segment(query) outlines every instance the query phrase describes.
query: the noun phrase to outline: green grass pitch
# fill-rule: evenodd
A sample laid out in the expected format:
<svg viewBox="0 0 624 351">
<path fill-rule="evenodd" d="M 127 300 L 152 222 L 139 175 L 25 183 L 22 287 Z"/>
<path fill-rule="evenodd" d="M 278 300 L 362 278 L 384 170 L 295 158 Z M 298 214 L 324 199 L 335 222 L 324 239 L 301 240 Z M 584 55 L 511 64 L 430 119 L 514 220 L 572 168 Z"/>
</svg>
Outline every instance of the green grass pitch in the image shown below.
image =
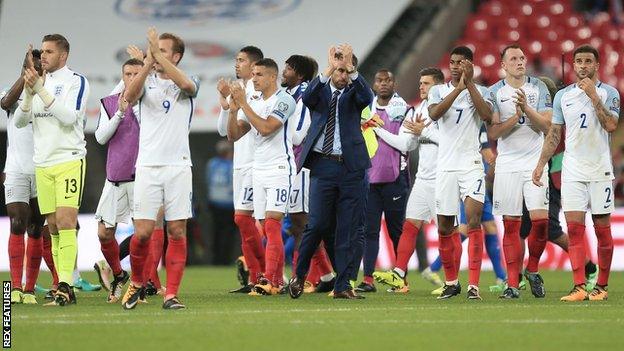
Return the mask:
<svg viewBox="0 0 624 351">
<path fill-rule="evenodd" d="M 428 293 L 432 287 L 413 272 L 410 279 L 412 291 L 405 296 L 381 292 L 367 295 L 365 300 L 334 300 L 323 294 L 304 295 L 296 301 L 287 296 L 257 297 L 229 294 L 227 290 L 237 285 L 234 268 L 187 268 L 179 298 L 188 305 L 185 311 L 163 311 L 161 297 L 152 297 L 147 305 L 140 305 L 133 311 L 124 311 L 119 304 L 105 304 L 105 292 L 79 293 L 78 304 L 63 308 L 40 306 L 45 301 L 38 295 L 39 306 L 13 305 L 12 310 L 12 343 L 15 350 L 175 350 L 419 350 L 520 350 L 620 350 L 624 349 L 624 273 L 612 273 L 609 300 L 605 302 L 562 303 L 558 299 L 571 288 L 571 272 L 544 272 L 547 294 L 546 299 L 536 299 L 525 289 L 518 301 L 500 300 L 486 288 L 493 280 L 492 272 L 482 272 L 482 301 L 467 301 L 464 291 L 460 297 L 445 301 L 438 301 Z M 41 279 L 44 284 L 49 283 L 49 274 L 44 272 Z M 95 280 L 95 274 L 85 273 L 86 278 Z M 3 280 L 9 278 L 7 273 L 2 273 Z"/>
</svg>

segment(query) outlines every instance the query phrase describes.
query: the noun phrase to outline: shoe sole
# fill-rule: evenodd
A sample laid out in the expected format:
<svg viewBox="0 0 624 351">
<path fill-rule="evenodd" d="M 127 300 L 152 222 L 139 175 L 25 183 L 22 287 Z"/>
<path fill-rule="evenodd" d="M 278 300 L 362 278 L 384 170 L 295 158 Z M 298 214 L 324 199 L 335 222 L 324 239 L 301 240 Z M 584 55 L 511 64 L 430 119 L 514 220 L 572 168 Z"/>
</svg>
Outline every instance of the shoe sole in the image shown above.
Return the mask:
<svg viewBox="0 0 624 351">
<path fill-rule="evenodd" d="M 94 264 L 94 269 L 96 272 L 101 286 L 105 291 L 110 292 L 110 285 L 105 283 L 104 279 L 103 279 L 101 270 L 98 264 L 96 264 L 98 263 Z"/>
<path fill-rule="evenodd" d="M 459 295 L 459 292 L 458 294 L 448 295 L 442 296 L 438 296 L 437 299 L 440 300 L 449 299 L 451 298 Z"/>
<path fill-rule="evenodd" d="M 139 301 L 138 300 L 133 304 L 128 304 L 127 302 L 122 304 L 122 305 L 125 310 L 129 310 L 133 309 L 137 306 Z"/>
<path fill-rule="evenodd" d="M 376 281 L 381 284 L 383 284 L 393 288 L 399 289 L 403 287 L 398 284 L 394 284 L 390 282 L 385 279 L 381 278 L 377 276 L 373 276 L 375 280 Z"/>
<path fill-rule="evenodd" d="M 375 293 L 377 292 L 376 288 L 375 290 L 366 290 L 355 288 L 357 289 L 354 289 L 355 292 L 360 293 Z"/>
<path fill-rule="evenodd" d="M 293 292 L 293 291 L 289 285 L 288 292 L 289 296 L 293 299 L 297 299 L 298 298 L 303 294 L 303 290 L 302 290 L 299 292 Z"/>
<path fill-rule="evenodd" d="M 249 282 L 249 274 L 245 269 L 245 262 L 244 264 L 242 260 L 238 260 L 236 261 L 237 271 L 237 277 L 241 285 L 247 285 Z"/>
<path fill-rule="evenodd" d="M 271 295 L 270 293 L 261 288 L 254 287 L 254 291 L 258 294 L 260 295 L 267 296 Z"/>
<path fill-rule="evenodd" d="M 531 292 L 535 298 L 544 298 L 545 296 L 545 291 L 543 283 L 542 281 L 541 288 L 539 286 L 535 287 L 533 282 L 532 281 L 529 277 L 529 275 L 525 273 L 526 274 L 523 274 L 525 279 L 528 281 L 529 285 L 531 288 Z M 540 289 L 541 291 L 536 291 L 536 289 Z"/>
</svg>

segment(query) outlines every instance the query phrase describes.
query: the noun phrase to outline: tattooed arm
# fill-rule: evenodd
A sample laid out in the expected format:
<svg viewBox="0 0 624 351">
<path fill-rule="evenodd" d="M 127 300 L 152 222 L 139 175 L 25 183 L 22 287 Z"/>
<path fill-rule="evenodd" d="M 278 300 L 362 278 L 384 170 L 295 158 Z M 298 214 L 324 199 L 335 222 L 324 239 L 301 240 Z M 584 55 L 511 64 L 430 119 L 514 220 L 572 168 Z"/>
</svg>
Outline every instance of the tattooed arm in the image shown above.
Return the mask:
<svg viewBox="0 0 624 351">
<path fill-rule="evenodd" d="M 544 141 L 543 147 L 541 153 L 540 158 L 536 167 L 533 172 L 532 177 L 533 183 L 538 186 L 543 186 L 541 179 L 543 172 L 545 166 L 553 155 L 559 143 L 561 138 L 562 124 L 552 124 Z"/>
<path fill-rule="evenodd" d="M 605 106 L 602 102 L 599 96 L 595 96 L 597 97 L 591 99 L 597 117 L 603 129 L 610 133 L 615 131 L 617 127 L 618 120 Z"/>
</svg>

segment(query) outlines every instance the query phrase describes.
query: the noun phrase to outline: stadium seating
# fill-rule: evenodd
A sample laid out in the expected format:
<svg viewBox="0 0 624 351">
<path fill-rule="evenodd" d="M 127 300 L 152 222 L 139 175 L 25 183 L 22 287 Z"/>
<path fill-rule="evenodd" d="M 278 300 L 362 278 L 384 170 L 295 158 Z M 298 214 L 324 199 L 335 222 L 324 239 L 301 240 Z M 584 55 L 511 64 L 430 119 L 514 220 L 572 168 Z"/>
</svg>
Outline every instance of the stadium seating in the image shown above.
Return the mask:
<svg viewBox="0 0 624 351">
<path fill-rule="evenodd" d="M 575 77 L 571 64 L 570 53 L 576 46 L 587 43 L 596 47 L 601 55 L 600 79 L 617 87 L 621 94 L 624 90 L 624 55 L 617 51 L 624 43 L 624 26 L 615 24 L 609 13 L 599 13 L 593 16 L 585 16 L 574 11 L 571 0 L 493 0 L 482 3 L 478 9 L 467 21 L 464 36 L 457 41 L 456 45 L 466 45 L 475 51 L 475 74 L 477 79 L 487 85 L 492 84 L 503 76 L 500 66 L 499 53 L 504 46 L 516 42 L 523 46 L 530 66 L 535 58 L 539 58 L 544 65 L 557 72 L 557 79 L 561 79 L 562 63 L 565 76 L 563 80 L 566 85 L 573 82 Z M 438 66 L 443 68 L 447 77 L 449 73 L 447 68 L 449 57 L 446 55 L 440 59 Z"/>
</svg>

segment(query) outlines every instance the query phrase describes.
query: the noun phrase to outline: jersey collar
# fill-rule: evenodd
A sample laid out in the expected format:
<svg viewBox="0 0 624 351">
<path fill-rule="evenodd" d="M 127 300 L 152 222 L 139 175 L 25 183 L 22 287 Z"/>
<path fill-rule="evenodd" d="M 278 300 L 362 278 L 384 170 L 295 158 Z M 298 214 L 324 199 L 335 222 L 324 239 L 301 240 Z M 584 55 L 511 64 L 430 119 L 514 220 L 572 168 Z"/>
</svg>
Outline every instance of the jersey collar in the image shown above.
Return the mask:
<svg viewBox="0 0 624 351">
<path fill-rule="evenodd" d="M 54 79 L 62 78 L 63 77 L 72 74 L 72 73 L 66 65 L 61 68 L 53 72 L 49 73 L 47 73 L 47 77 Z"/>
</svg>

